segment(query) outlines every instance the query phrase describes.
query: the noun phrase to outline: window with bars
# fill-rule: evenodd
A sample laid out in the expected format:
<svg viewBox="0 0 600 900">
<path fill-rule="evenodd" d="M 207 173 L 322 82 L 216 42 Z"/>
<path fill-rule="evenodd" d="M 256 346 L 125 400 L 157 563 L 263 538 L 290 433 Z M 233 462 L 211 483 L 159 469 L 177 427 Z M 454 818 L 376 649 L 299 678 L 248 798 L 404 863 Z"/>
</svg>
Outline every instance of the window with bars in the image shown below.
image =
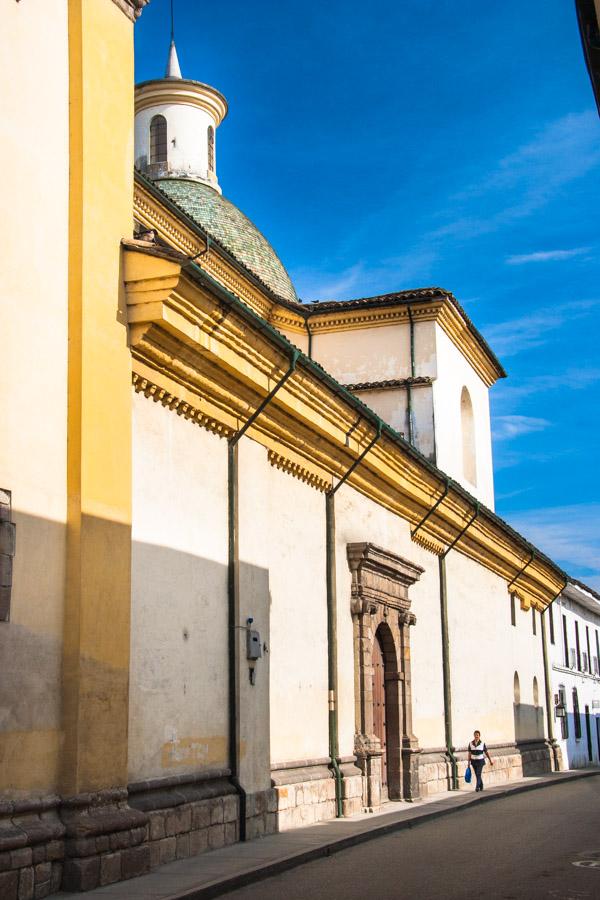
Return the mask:
<svg viewBox="0 0 600 900">
<path fill-rule="evenodd" d="M 552 606 L 548 606 L 548 617 L 549 623 L 550 641 L 553 646 L 555 643 L 554 623 Z"/>
<path fill-rule="evenodd" d="M 511 625 L 516 627 L 516 595 L 513 593 L 510 594 L 511 614 Z"/>
<path fill-rule="evenodd" d="M 536 611 L 533 605 L 531 609 L 532 613 L 532 631 L 535 636 L 537 632 Z"/>
<path fill-rule="evenodd" d="M 568 738 L 569 734 L 566 695 L 565 687 L 561 685 L 558 690 L 559 696 L 559 704 L 562 709 L 562 714 L 560 718 L 561 732 L 561 738 L 564 739 Z"/>
<path fill-rule="evenodd" d="M 589 628 L 586 624 L 586 634 L 587 656 L 587 663 L 585 667 L 589 674 L 592 674 L 591 652 Z"/>
<path fill-rule="evenodd" d="M 160 115 L 155 115 L 152 119 L 150 125 L 150 164 L 153 164 L 167 161 L 167 122 L 164 116 Z"/>
<path fill-rule="evenodd" d="M 209 172 L 214 172 L 215 168 L 215 132 L 213 126 L 209 126 L 207 135 L 208 155 L 208 168 Z"/>
<path fill-rule="evenodd" d="M 577 668 L 580 672 L 582 670 L 581 649 L 580 645 L 579 626 L 578 622 L 575 620 L 575 628 L 576 650 L 576 658 Z"/>
<path fill-rule="evenodd" d="M 564 666 L 568 667 L 570 663 L 569 656 L 568 636 L 567 631 L 567 622 L 566 617 L 563 613 L 562 617 L 563 633 Z"/>
<path fill-rule="evenodd" d="M 573 710 L 574 732 L 576 739 L 580 739 L 582 734 L 581 727 L 581 719 L 579 707 L 578 693 L 576 688 L 573 688 Z"/>
</svg>

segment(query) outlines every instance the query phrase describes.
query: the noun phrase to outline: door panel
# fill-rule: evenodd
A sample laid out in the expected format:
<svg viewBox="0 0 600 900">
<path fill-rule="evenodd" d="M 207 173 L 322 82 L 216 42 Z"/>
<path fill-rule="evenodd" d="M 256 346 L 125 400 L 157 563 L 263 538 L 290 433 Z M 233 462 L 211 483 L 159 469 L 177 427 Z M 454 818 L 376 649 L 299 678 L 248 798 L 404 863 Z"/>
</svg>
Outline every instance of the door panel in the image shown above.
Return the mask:
<svg viewBox="0 0 600 900">
<path fill-rule="evenodd" d="M 373 708 L 374 730 L 381 743 L 383 751 L 382 764 L 382 787 L 387 788 L 386 715 L 385 692 L 385 671 L 384 660 L 380 638 L 376 634 L 373 649 L 373 666 L 374 670 L 373 691 Z"/>
</svg>

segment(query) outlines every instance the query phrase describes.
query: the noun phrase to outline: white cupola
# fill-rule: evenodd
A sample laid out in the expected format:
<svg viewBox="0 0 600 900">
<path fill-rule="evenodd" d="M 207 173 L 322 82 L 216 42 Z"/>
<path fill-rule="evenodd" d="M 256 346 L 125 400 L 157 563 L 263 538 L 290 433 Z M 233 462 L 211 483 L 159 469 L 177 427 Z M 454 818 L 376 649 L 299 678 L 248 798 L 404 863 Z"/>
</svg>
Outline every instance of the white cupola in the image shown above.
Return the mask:
<svg viewBox="0 0 600 900">
<path fill-rule="evenodd" d="M 184 178 L 205 183 L 220 192 L 216 171 L 216 130 L 227 114 L 227 102 L 220 92 L 205 84 L 182 77 L 175 44 L 172 37 L 170 45 L 165 78 L 141 82 L 135 88 L 135 167 L 151 179 Z"/>
</svg>

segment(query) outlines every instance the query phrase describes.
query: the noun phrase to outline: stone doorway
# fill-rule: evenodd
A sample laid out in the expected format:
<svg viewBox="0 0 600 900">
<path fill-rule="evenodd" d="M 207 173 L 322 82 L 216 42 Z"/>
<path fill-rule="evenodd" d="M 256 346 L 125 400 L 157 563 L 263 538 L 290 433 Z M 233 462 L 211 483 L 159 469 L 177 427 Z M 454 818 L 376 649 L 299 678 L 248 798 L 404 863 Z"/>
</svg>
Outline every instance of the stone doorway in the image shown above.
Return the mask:
<svg viewBox="0 0 600 900">
<path fill-rule="evenodd" d="M 423 570 L 391 552 L 367 543 L 347 545 L 347 556 L 352 575 L 352 612 L 354 631 L 355 680 L 355 717 L 356 721 L 355 750 L 358 764 L 363 774 L 363 804 L 365 809 L 376 809 L 387 799 L 414 799 L 419 796 L 418 779 L 418 742 L 412 731 L 412 711 L 410 657 L 410 627 L 417 622 L 410 610 L 408 589 L 420 576 Z"/>
</svg>

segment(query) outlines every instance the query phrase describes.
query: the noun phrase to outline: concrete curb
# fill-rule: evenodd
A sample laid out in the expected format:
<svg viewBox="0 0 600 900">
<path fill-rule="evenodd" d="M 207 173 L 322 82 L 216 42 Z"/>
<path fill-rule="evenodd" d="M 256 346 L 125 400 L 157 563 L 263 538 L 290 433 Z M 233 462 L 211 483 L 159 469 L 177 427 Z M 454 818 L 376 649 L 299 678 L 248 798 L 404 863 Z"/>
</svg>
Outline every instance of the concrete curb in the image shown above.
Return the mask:
<svg viewBox="0 0 600 900">
<path fill-rule="evenodd" d="M 415 816 L 369 828 L 364 831 L 337 838 L 318 846 L 296 852 L 240 873 L 181 892 L 169 895 L 165 900 L 208 900 L 279 874 L 314 860 L 326 857 L 354 846 L 400 831 L 417 827 L 422 824 L 468 809 L 473 805 L 492 801 L 543 788 L 572 782 L 579 779 L 600 776 L 600 771 L 596 769 L 589 771 L 570 772 L 542 781 L 525 784 L 520 784 L 502 789 L 493 788 L 456 806 L 449 806 L 443 809 L 415 811 Z"/>
</svg>

